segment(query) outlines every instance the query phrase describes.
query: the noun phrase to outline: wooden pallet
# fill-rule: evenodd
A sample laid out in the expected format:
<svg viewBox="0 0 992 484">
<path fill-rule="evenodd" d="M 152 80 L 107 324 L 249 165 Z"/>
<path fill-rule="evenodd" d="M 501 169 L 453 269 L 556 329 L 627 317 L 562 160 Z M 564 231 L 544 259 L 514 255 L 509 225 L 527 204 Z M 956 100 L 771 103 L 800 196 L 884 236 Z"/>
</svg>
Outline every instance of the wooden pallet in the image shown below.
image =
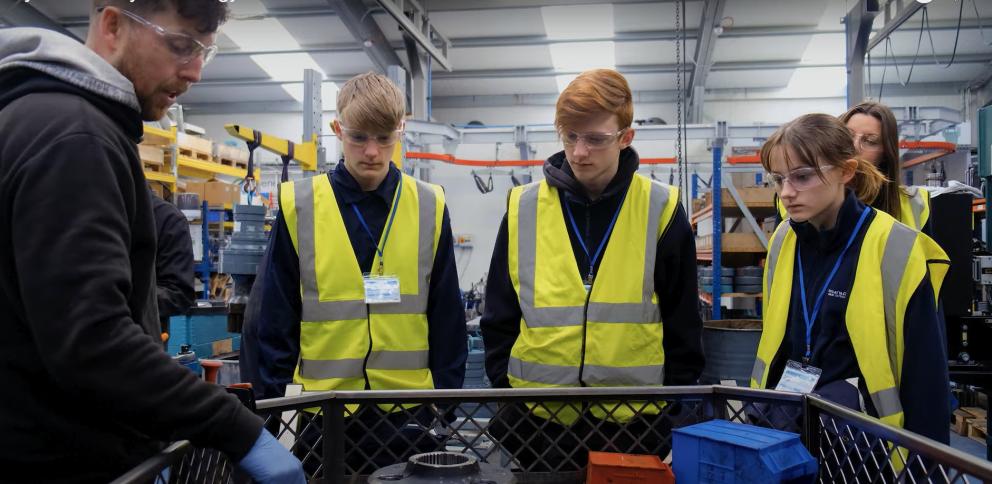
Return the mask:
<svg viewBox="0 0 992 484">
<path fill-rule="evenodd" d="M 214 157 L 213 160 L 216 163 L 223 165 L 247 170 L 248 165 L 247 161 L 240 160 L 221 157 Z"/>
<path fill-rule="evenodd" d="M 180 156 L 184 156 L 192 159 L 209 162 L 213 162 L 212 156 L 210 154 L 180 146 L 178 150 Z"/>
<path fill-rule="evenodd" d="M 987 420 L 983 418 L 975 418 L 968 421 L 967 436 L 983 444 L 987 443 Z"/>
<path fill-rule="evenodd" d="M 165 168 L 164 164 L 160 164 L 146 161 L 142 161 L 143 166 L 143 170 L 147 172 L 152 172 L 163 173 Z"/>
<path fill-rule="evenodd" d="M 953 411 L 954 423 L 951 428 L 956 433 L 963 436 L 970 436 L 970 426 L 972 421 L 980 422 L 983 429 L 986 427 L 987 412 L 983 409 L 976 407 L 963 407 Z"/>
</svg>

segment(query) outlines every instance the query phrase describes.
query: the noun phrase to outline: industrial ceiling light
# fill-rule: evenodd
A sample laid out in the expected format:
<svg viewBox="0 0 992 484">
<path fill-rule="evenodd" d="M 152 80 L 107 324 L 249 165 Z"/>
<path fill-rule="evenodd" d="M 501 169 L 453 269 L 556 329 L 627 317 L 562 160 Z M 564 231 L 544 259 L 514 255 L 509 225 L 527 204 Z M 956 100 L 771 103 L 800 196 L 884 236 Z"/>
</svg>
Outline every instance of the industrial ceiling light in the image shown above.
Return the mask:
<svg viewBox="0 0 992 484">
<path fill-rule="evenodd" d="M 932 0 L 916 0 L 917 3 L 923 4 L 927 4 L 931 3 Z"/>
</svg>

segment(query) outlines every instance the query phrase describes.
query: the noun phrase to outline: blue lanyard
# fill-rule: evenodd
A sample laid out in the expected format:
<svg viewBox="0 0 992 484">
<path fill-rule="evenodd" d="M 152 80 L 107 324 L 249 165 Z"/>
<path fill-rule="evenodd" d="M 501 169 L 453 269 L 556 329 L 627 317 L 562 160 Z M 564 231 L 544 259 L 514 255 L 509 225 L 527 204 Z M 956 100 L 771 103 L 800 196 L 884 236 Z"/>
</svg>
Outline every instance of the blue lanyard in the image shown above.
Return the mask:
<svg viewBox="0 0 992 484">
<path fill-rule="evenodd" d="M 799 272 L 799 280 L 803 314 L 806 328 L 806 351 L 804 357 L 804 365 L 808 365 L 811 355 L 811 335 L 813 324 L 820 310 L 824 297 L 831 282 L 839 268 L 848 250 L 852 245 L 871 210 L 867 207 L 863 210 L 858 222 L 824 283 L 815 301 L 812 313 L 808 311 L 800 244 L 797 243 L 796 250 L 797 263 Z"/>
<path fill-rule="evenodd" d="M 385 228 L 385 232 L 381 243 L 375 247 L 379 257 L 378 272 L 379 277 L 383 275 L 383 266 L 384 252 L 400 199 L 403 185 L 403 180 L 401 176 L 397 186 L 395 198 L 393 202 L 390 215 Z M 376 243 L 377 241 L 355 203 L 351 205 L 360 223 L 372 241 Z"/>
<path fill-rule="evenodd" d="M 617 220 L 625 199 L 625 193 L 608 227 L 601 240 L 595 253 L 591 256 L 583 238 L 580 234 L 568 201 L 563 198 L 563 202 L 572 227 L 578 241 L 589 262 L 588 274 L 583 282 L 587 285 L 592 285 L 595 264 L 602 252 Z"/>
</svg>

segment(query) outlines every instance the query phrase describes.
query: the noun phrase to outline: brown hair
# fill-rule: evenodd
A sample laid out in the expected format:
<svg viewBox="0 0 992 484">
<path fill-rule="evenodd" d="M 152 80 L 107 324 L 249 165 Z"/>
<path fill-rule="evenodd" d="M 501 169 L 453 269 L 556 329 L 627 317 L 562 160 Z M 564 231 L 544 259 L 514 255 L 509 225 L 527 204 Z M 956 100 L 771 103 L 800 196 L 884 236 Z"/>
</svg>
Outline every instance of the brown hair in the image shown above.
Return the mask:
<svg viewBox="0 0 992 484">
<path fill-rule="evenodd" d="M 201 34 L 214 33 L 227 20 L 229 13 L 228 3 L 214 0 L 207 1 L 202 0 L 92 0 L 93 12 L 100 7 L 116 7 L 143 16 L 164 11 L 171 7 L 182 18 L 197 21 L 196 28 Z"/>
<path fill-rule="evenodd" d="M 857 161 L 855 176 L 849 183 L 858 198 L 868 204 L 874 201 L 887 178 L 871 163 L 857 156 L 852 137 L 844 124 L 836 117 L 825 114 L 806 114 L 783 125 L 762 145 L 760 152 L 761 163 L 766 170 L 770 171 L 770 159 L 773 153 L 783 155 L 788 166 L 801 165 L 813 167 L 819 177 L 825 179 L 818 165 L 825 164 L 841 166 L 848 160 L 853 159 Z M 797 159 L 792 158 L 793 153 Z"/>
<path fill-rule="evenodd" d="M 580 124 L 592 116 L 604 114 L 613 114 L 617 116 L 619 129 L 624 129 L 631 126 L 633 118 L 633 103 L 631 90 L 626 79 L 617 71 L 609 69 L 594 69 L 582 73 L 563 90 L 557 101 L 554 126 L 559 130 Z"/>
<path fill-rule="evenodd" d="M 346 127 L 366 131 L 372 133 L 387 133 L 397 129 L 405 114 L 405 96 L 396 85 L 385 76 L 372 72 L 368 72 L 352 78 L 345 83 L 338 92 L 336 101 L 337 117 Z"/>
<path fill-rule="evenodd" d="M 886 175 L 888 181 L 880 191 L 872 206 L 888 213 L 898 220 L 901 215 L 901 204 L 899 182 L 900 169 L 898 141 L 899 134 L 898 125 L 894 115 L 887 106 L 874 102 L 864 102 L 851 108 L 839 118 L 845 125 L 855 114 L 862 114 L 870 116 L 878 120 L 881 126 L 880 136 L 883 149 L 878 168 Z"/>
</svg>

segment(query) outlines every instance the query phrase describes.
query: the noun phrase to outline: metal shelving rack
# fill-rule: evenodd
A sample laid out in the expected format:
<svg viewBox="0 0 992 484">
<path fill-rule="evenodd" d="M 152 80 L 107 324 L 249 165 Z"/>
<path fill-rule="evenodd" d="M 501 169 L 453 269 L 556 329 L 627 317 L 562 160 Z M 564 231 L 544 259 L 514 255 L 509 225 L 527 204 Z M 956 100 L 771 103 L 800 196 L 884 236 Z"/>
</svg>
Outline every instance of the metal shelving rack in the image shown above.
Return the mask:
<svg viewBox="0 0 992 484">
<path fill-rule="evenodd" d="M 725 296 L 736 297 L 760 297 L 760 294 L 722 293 L 722 267 L 724 260 L 723 242 L 726 234 L 723 233 L 723 220 L 725 208 L 741 215 L 752 230 L 760 243 L 760 251 L 756 248 L 738 252 L 754 255 L 761 255 L 767 251 L 768 240 L 752 211 L 730 179 L 731 173 L 760 173 L 760 167 L 724 165 L 725 130 L 721 131 L 719 126 L 712 147 L 712 165 L 711 200 L 707 207 L 692 215 L 693 222 L 698 224 L 700 220 L 710 217 L 713 229 L 711 249 L 705 250 L 697 250 L 697 260 L 712 261 L 712 285 L 706 293 L 700 287 L 700 299 L 712 305 L 712 320 L 722 319 L 720 299 Z M 723 193 L 725 187 L 735 203 L 733 208 L 724 207 Z M 774 205 L 770 197 L 768 205 L 760 208 L 769 215 L 774 215 Z"/>
</svg>

